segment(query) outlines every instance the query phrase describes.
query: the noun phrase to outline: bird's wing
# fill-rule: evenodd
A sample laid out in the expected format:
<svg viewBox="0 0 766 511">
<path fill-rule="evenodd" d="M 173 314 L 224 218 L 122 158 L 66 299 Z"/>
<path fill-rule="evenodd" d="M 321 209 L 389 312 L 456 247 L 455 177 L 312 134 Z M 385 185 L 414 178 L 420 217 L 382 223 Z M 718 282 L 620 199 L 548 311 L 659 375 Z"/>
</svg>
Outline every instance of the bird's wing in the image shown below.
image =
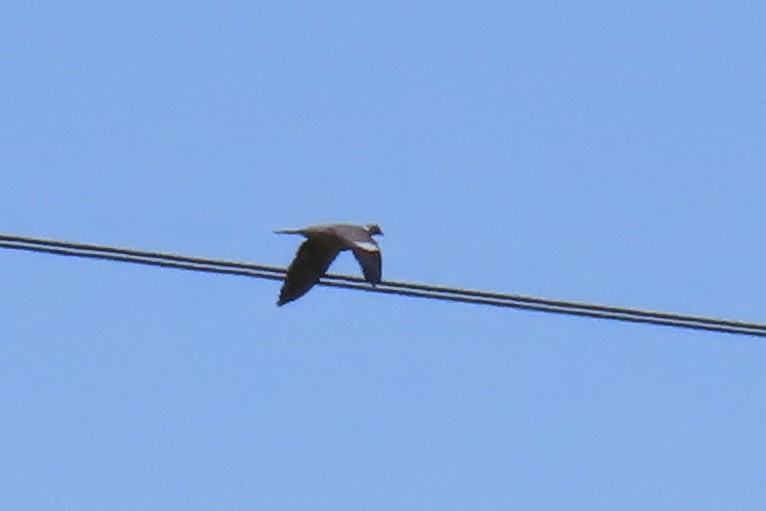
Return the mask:
<svg viewBox="0 0 766 511">
<path fill-rule="evenodd" d="M 380 249 L 377 243 L 367 230 L 362 226 L 346 224 L 337 224 L 328 226 L 332 233 L 344 247 L 352 250 L 361 267 L 363 273 L 366 280 L 374 285 L 381 281 L 381 269 L 382 265 Z"/>
<path fill-rule="evenodd" d="M 366 280 L 374 285 L 381 282 L 382 268 L 382 260 L 380 250 L 377 244 L 370 236 L 368 240 L 356 241 L 352 243 L 352 250 L 361 267 L 363 273 Z"/>
<path fill-rule="evenodd" d="M 278 302 L 280 306 L 301 297 L 313 287 L 325 273 L 339 252 L 339 247 L 326 241 L 314 238 L 310 238 L 303 242 L 287 271 L 287 275 L 281 289 Z"/>
</svg>

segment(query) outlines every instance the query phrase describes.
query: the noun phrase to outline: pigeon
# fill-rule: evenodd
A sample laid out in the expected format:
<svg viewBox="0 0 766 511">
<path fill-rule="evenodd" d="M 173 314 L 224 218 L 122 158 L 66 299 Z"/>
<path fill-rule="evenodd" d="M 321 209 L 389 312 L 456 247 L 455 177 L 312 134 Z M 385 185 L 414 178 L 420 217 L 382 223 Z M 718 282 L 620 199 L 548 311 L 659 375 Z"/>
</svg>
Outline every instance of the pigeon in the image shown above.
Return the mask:
<svg viewBox="0 0 766 511">
<path fill-rule="evenodd" d="M 372 235 L 383 235 L 382 231 L 377 224 L 358 225 L 354 224 L 324 224 L 298 229 L 286 229 L 273 231 L 278 234 L 299 234 L 306 237 L 289 267 L 276 305 L 281 306 L 302 296 L 310 290 L 326 272 L 333 261 L 341 251 L 351 250 L 358 262 L 365 278 L 373 287 L 381 281 L 381 253 L 377 242 L 373 239 Z"/>
</svg>

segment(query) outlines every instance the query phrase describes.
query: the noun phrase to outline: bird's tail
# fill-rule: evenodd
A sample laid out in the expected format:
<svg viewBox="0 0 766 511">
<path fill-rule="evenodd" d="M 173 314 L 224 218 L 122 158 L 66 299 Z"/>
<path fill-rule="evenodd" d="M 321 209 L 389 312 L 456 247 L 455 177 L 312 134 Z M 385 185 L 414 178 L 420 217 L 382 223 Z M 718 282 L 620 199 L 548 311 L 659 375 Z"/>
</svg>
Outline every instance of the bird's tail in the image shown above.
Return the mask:
<svg viewBox="0 0 766 511">
<path fill-rule="evenodd" d="M 277 234 L 300 234 L 304 233 L 302 229 L 281 229 L 279 230 L 274 230 L 273 232 Z"/>
</svg>

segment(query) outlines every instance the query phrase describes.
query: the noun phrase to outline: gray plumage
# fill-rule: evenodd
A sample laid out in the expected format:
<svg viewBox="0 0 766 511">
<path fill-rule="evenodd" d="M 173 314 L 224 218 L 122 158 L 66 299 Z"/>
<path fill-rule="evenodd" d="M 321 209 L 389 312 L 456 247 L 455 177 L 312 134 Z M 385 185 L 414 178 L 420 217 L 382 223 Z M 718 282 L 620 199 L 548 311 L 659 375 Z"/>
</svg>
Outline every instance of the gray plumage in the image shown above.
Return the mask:
<svg viewBox="0 0 766 511">
<path fill-rule="evenodd" d="M 279 234 L 300 234 L 307 238 L 302 244 L 287 271 L 287 275 L 281 289 L 277 305 L 281 306 L 300 297 L 310 290 L 327 271 L 333 261 L 341 251 L 351 250 L 360 265 L 365 279 L 373 285 L 381 282 L 382 261 L 378 244 L 372 236 L 383 234 L 379 226 L 375 224 L 362 225 L 348 224 L 326 224 L 312 226 L 300 229 L 288 229 L 273 231 Z"/>
</svg>

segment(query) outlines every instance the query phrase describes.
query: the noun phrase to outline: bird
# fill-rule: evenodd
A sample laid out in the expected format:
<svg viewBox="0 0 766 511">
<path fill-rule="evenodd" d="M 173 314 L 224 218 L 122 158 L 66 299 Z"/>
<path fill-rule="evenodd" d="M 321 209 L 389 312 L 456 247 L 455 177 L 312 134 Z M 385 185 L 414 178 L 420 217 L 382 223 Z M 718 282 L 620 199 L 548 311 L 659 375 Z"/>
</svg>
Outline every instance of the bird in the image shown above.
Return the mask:
<svg viewBox="0 0 766 511">
<path fill-rule="evenodd" d="M 383 235 L 382 229 L 376 224 L 359 225 L 355 224 L 336 223 L 316 225 L 298 229 L 288 229 L 274 230 L 275 234 L 298 234 L 308 238 L 302 243 L 289 267 L 276 305 L 280 306 L 295 300 L 308 292 L 326 272 L 333 261 L 341 251 L 351 250 L 360 265 L 364 277 L 373 287 L 381 281 L 382 265 L 380 247 L 372 235 Z"/>
</svg>

